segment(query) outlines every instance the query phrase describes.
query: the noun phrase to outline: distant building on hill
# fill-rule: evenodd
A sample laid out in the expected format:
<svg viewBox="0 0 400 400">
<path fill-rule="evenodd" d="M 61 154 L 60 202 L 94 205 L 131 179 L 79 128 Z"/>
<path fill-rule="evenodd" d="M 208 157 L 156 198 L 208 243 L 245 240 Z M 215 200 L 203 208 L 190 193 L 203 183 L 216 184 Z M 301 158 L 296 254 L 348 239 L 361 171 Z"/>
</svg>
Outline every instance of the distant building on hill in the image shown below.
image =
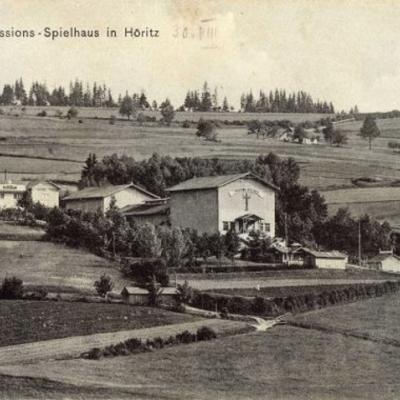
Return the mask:
<svg viewBox="0 0 400 400">
<path fill-rule="evenodd" d="M 47 207 L 51 208 L 59 205 L 59 195 L 60 189 L 55 183 L 44 181 L 38 181 L 26 183 L 22 182 L 14 183 L 10 181 L 9 182 L 0 184 L 0 209 L 10 208 L 14 208 L 18 207 L 18 202 L 24 195 L 28 191 L 30 191 L 33 203 L 38 202 Z"/>
<path fill-rule="evenodd" d="M 92 212 L 99 210 L 104 213 L 108 210 L 112 199 L 115 199 L 117 207 L 122 208 L 131 205 L 137 205 L 150 200 L 159 199 L 159 197 L 134 184 L 128 184 L 124 185 L 110 185 L 98 187 L 88 187 L 82 190 L 77 191 L 64 198 L 62 202 L 65 209 L 72 209 L 87 212 L 91 211 Z"/>
<path fill-rule="evenodd" d="M 253 230 L 261 231 L 272 237 L 275 237 L 275 194 L 278 188 L 273 184 L 249 172 L 240 174 L 194 178 L 167 189 L 170 195 L 170 220 L 171 226 L 178 226 L 182 228 L 190 228 L 195 230 L 199 233 L 213 233 L 218 232 L 225 233 L 231 229 L 235 230 L 240 234 L 246 234 Z"/>
</svg>

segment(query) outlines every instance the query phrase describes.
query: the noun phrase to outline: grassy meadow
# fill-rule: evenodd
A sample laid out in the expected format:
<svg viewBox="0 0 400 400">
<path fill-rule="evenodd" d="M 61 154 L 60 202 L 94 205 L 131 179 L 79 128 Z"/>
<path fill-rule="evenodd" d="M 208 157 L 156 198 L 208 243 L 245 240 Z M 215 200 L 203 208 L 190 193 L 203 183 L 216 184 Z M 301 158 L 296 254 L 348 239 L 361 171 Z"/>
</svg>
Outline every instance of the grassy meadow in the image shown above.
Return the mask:
<svg viewBox="0 0 400 400">
<path fill-rule="evenodd" d="M 74 384 L 82 388 L 82 394 L 91 389 L 100 391 L 112 384 L 116 395 L 123 390 L 135 398 L 188 399 L 200 400 L 213 398 L 234 400 L 251 399 L 319 400 L 350 399 L 397 399 L 400 364 L 400 348 L 344 336 L 288 326 L 277 326 L 267 331 L 227 337 L 209 342 L 202 342 L 168 348 L 156 352 L 94 361 L 86 360 L 69 360 L 37 363 L 34 368 L 27 366 L 8 366 L 2 369 L 9 374 L 50 379 L 61 384 Z"/>
<path fill-rule="evenodd" d="M 23 280 L 25 285 L 36 287 L 40 286 L 51 287 L 55 291 L 74 288 L 85 292 L 94 291 L 94 283 L 104 273 L 108 274 L 114 282 L 114 290 L 118 292 L 130 282 L 125 280 L 118 269 L 118 265 L 80 249 L 75 249 L 52 243 L 40 241 L 18 241 L 2 240 L 0 244 L 0 278 L 7 276 L 15 276 Z"/>
<path fill-rule="evenodd" d="M 348 334 L 366 334 L 378 341 L 383 339 L 386 340 L 391 339 L 396 341 L 400 347 L 400 296 L 398 293 L 389 295 L 350 304 L 331 307 L 323 310 L 313 311 L 296 316 L 294 320 L 315 328 L 317 329 L 321 328 L 335 332 L 344 332 Z"/>
</svg>

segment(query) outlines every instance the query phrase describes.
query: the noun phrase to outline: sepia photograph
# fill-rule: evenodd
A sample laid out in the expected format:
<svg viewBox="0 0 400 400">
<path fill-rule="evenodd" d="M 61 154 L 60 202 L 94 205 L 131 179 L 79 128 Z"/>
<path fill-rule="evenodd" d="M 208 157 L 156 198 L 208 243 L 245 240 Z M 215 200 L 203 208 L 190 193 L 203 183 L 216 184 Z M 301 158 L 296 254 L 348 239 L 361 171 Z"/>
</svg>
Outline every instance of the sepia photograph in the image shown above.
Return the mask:
<svg viewBox="0 0 400 400">
<path fill-rule="evenodd" d="M 0 349 L 0 400 L 396 400 L 400 398 L 400 43 L 400 1 L 389 0 L 0 0 Z"/>
</svg>

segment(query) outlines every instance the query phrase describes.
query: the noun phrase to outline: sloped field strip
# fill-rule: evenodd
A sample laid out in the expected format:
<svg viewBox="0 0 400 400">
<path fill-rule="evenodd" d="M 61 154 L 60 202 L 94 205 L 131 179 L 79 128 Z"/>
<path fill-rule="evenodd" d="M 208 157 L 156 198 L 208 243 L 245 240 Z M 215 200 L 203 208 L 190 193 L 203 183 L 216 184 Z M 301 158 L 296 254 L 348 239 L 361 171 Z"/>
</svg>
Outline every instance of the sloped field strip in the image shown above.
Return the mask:
<svg viewBox="0 0 400 400">
<path fill-rule="evenodd" d="M 16 364 L 34 362 L 42 360 L 73 358 L 96 347 L 102 348 L 111 345 L 133 338 L 144 339 L 152 339 L 156 337 L 167 338 L 187 330 L 192 333 L 196 332 L 198 328 L 205 326 L 214 329 L 218 336 L 223 335 L 228 335 L 247 332 L 253 329 L 248 324 L 237 321 L 231 321 L 215 319 L 206 319 L 193 322 L 184 323 L 141 329 L 122 331 L 117 332 L 65 338 L 3 347 L 0 348 L 0 365 Z"/>
<path fill-rule="evenodd" d="M 356 338 L 393 346 L 400 347 L 400 294 L 396 293 L 355 303 L 338 306 L 309 312 L 293 317 L 288 318 L 287 323 L 296 327 L 320 331 L 327 333 L 335 333 Z"/>
<path fill-rule="evenodd" d="M 189 284 L 194 288 L 200 290 L 232 289 L 232 288 L 241 289 L 249 289 L 258 287 L 262 288 L 277 287 L 292 287 L 299 286 L 303 287 L 312 286 L 348 285 L 357 284 L 369 284 L 382 282 L 382 279 L 323 279 L 270 279 L 261 277 L 258 279 L 228 280 L 209 280 L 205 279 L 189 280 Z M 384 279 L 389 281 L 391 280 L 395 281 L 396 279 Z M 181 285 L 183 281 L 178 280 Z"/>
</svg>

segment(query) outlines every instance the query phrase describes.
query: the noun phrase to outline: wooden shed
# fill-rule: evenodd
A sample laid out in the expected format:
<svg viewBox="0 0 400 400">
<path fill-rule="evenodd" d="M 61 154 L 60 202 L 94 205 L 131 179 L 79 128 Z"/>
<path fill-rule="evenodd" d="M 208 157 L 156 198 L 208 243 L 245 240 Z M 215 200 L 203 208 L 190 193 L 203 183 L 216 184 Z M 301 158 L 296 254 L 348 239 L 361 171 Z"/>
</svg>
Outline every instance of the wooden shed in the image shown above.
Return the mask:
<svg viewBox="0 0 400 400">
<path fill-rule="evenodd" d="M 345 269 L 348 261 L 348 256 L 345 254 L 338 251 L 320 251 L 312 250 L 305 248 L 303 248 L 298 251 L 298 253 L 304 253 L 304 264 L 312 267 L 324 269 Z"/>
<path fill-rule="evenodd" d="M 133 305 L 144 305 L 142 306 L 148 305 L 148 300 L 149 292 L 145 289 L 139 287 L 131 286 L 125 286 L 121 292 L 121 295 L 125 303 Z M 175 304 L 176 290 L 174 287 L 164 287 L 160 296 L 160 300 L 162 304 L 171 305 Z"/>
</svg>

